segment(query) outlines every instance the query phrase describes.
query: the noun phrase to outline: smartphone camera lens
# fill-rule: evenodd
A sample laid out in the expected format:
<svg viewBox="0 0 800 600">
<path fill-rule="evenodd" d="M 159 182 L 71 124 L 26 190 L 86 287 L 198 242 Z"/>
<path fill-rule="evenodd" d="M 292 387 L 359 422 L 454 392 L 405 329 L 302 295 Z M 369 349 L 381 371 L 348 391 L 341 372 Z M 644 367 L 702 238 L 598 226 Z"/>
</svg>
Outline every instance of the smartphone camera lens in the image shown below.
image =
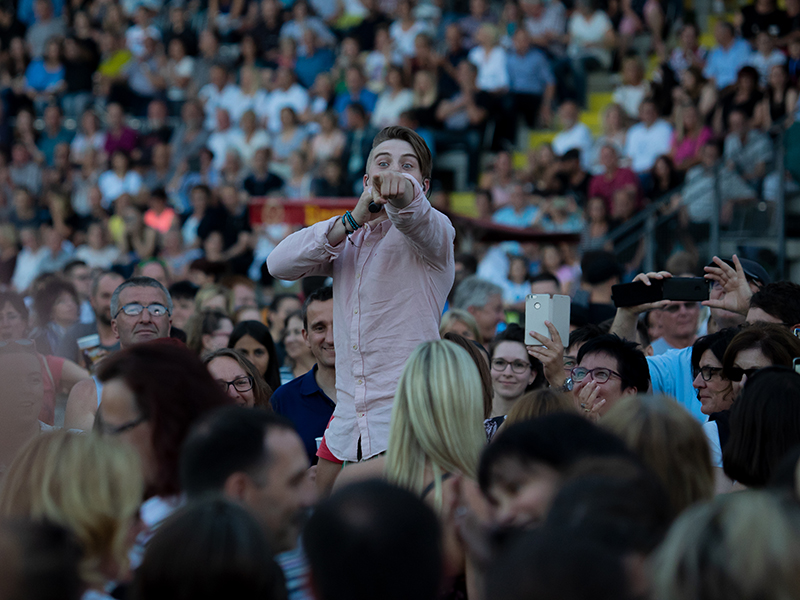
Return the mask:
<svg viewBox="0 0 800 600">
<path fill-rule="evenodd" d="M 540 309 L 541 307 L 541 303 L 537 302 L 533 304 L 534 309 Z"/>
</svg>

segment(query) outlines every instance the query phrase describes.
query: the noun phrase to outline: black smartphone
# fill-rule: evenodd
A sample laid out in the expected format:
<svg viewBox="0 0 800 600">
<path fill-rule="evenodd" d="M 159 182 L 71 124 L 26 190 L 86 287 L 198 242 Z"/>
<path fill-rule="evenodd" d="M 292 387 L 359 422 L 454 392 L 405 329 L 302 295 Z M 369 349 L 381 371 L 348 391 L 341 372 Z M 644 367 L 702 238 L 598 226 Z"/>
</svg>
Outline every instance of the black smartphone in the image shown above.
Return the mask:
<svg viewBox="0 0 800 600">
<path fill-rule="evenodd" d="M 701 302 L 709 299 L 710 287 L 709 281 L 701 277 L 687 277 L 685 278 L 668 278 L 663 280 L 663 299 L 677 301 L 694 301 Z"/>
<path fill-rule="evenodd" d="M 639 281 L 623 284 L 619 284 L 612 286 L 612 300 L 617 308 L 624 307 L 635 306 L 648 303 L 656 302 L 663 299 L 663 280 L 652 280 L 649 286 Z"/>
<path fill-rule="evenodd" d="M 708 281 L 700 277 L 694 278 L 669 278 L 661 280 L 652 280 L 649 286 L 639 281 L 630 283 L 612 286 L 612 299 L 616 307 L 627 307 L 660 301 L 664 299 L 678 301 L 703 301 L 709 299 L 710 286 Z"/>
</svg>

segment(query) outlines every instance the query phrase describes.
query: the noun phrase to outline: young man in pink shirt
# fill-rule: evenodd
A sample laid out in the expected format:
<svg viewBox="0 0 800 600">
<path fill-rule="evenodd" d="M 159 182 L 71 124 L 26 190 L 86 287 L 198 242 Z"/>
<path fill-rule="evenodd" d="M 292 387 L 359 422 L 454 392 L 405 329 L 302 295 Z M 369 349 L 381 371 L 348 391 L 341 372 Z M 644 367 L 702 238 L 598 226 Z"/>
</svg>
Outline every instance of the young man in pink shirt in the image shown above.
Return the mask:
<svg viewBox="0 0 800 600">
<path fill-rule="evenodd" d="M 333 280 L 337 407 L 324 439 L 327 447 L 336 459 L 351 462 L 370 458 L 387 450 L 390 417 L 396 385 L 408 356 L 422 342 L 439 338 L 438 323 L 454 278 L 454 229 L 447 217 L 432 207 L 425 196 L 429 192 L 432 166 L 431 152 L 420 136 L 408 128 L 394 126 L 383 129 L 374 139 L 364 178 L 364 190 L 355 207 L 341 216 L 317 223 L 284 239 L 268 257 L 269 272 L 278 279 L 293 280 L 312 275 L 331 275 Z"/>
</svg>

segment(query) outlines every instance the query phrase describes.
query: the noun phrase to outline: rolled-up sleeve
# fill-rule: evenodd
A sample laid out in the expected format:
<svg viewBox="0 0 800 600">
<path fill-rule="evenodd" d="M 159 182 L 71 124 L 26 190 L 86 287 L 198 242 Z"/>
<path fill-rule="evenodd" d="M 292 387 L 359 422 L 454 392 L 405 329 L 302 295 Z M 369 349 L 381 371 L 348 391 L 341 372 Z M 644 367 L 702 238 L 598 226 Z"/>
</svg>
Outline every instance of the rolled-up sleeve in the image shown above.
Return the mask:
<svg viewBox="0 0 800 600">
<path fill-rule="evenodd" d="M 407 174 L 402 174 L 411 181 L 414 187 L 414 198 L 409 205 L 401 209 L 387 203 L 386 207 L 387 213 L 394 226 L 401 232 L 414 251 L 419 255 L 433 268 L 437 270 L 443 270 L 453 263 L 455 231 L 448 218 L 443 214 L 432 207 L 418 181 Z"/>
<path fill-rule="evenodd" d="M 333 247 L 328 241 L 328 235 L 340 217 L 334 217 L 328 220 L 317 223 L 292 234 L 280 242 L 267 258 L 267 266 L 270 274 L 277 279 L 292 281 L 308 276 L 317 275 L 333 275 L 333 262 L 340 254 L 344 246 L 344 241 Z"/>
</svg>

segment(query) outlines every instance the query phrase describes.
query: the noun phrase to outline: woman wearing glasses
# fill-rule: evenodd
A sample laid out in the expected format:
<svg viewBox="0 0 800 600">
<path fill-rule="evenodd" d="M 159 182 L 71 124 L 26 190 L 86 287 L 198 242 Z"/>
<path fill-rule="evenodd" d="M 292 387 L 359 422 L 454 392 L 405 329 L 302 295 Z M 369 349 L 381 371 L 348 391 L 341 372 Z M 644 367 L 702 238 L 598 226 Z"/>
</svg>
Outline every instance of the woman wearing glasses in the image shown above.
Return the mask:
<svg viewBox="0 0 800 600">
<path fill-rule="evenodd" d="M 515 402 L 527 392 L 545 386 L 542 363 L 528 354 L 524 341 L 524 330 L 517 325 L 511 324 L 496 337 L 490 348 L 490 366 L 493 390 L 492 412 L 490 418 L 485 421 L 487 436 L 490 440 L 505 419 Z"/>
<path fill-rule="evenodd" d="M 273 391 L 265 381 L 254 365 L 239 351 L 231 349 L 220 349 L 206 356 L 204 362 L 209 372 L 219 385 L 222 390 L 239 405 L 251 408 L 255 406 L 270 411 L 272 410 L 269 401 Z"/>
<path fill-rule="evenodd" d="M 728 328 L 712 334 L 699 338 L 692 347 L 691 365 L 694 376 L 693 385 L 697 392 L 697 398 L 701 405 L 701 412 L 708 416 L 708 420 L 703 426 L 711 451 L 711 461 L 714 468 L 717 493 L 729 491 L 731 483 L 724 475 L 722 468 L 722 448 L 727 440 L 729 431 L 728 424 L 728 412 L 734 401 L 736 394 L 732 382 L 724 376 L 722 366 L 725 352 L 738 332 L 738 328 Z"/>
</svg>

